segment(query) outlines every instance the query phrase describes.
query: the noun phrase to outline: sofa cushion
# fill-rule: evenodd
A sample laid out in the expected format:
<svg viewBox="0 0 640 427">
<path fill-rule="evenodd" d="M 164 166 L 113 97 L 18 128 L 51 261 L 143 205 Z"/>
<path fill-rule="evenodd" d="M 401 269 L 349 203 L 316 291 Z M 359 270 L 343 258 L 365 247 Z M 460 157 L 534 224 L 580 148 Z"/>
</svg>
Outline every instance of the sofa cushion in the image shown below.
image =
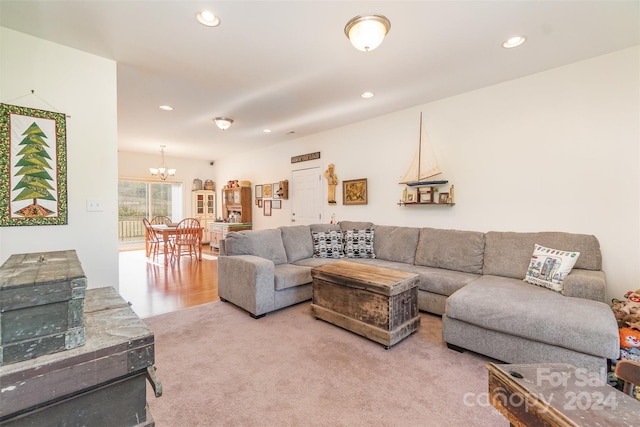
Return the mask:
<svg viewBox="0 0 640 427">
<path fill-rule="evenodd" d="M 343 231 L 344 252 L 346 258 L 375 258 L 374 247 L 374 230 L 369 228 L 369 229 L 358 230 L 356 229 Z"/>
<path fill-rule="evenodd" d="M 605 303 L 579 298 L 566 297 L 554 291 L 525 283 L 521 280 L 497 276 L 485 275 L 475 281 L 455 292 L 446 300 L 446 315 L 450 317 L 479 327 L 557 346 L 587 354 L 608 358 L 616 358 L 618 351 L 618 340 L 617 323 L 609 306 Z"/>
<path fill-rule="evenodd" d="M 483 274 L 503 276 L 520 279 L 524 278 L 528 269 L 534 244 L 537 244 L 552 248 L 559 248 L 569 251 L 575 251 L 581 254 L 575 266 L 576 269 L 601 270 L 602 262 L 599 242 L 595 236 L 589 235 L 554 232 L 524 233 L 512 232 L 487 232 L 485 236 L 485 244 Z"/>
<path fill-rule="evenodd" d="M 484 251 L 484 233 L 473 231 L 467 231 L 427 228 L 421 228 L 415 258 L 415 264 L 418 265 L 476 274 L 482 274 Z"/>
<path fill-rule="evenodd" d="M 312 233 L 313 232 L 325 232 L 334 230 L 335 231 L 341 230 L 340 225 L 336 224 L 313 224 L 309 226 Z"/>
<path fill-rule="evenodd" d="M 481 277 L 481 275 L 445 269 L 419 266 L 415 266 L 409 271 L 419 274 L 420 281 L 419 286 L 420 290 L 445 296 L 449 296 L 458 290 Z"/>
<path fill-rule="evenodd" d="M 307 267 L 289 264 L 283 264 L 281 265 L 276 265 L 274 271 L 274 286 L 275 290 L 281 290 L 306 284 L 312 283 L 311 268 Z"/>
<path fill-rule="evenodd" d="M 536 244 L 530 262 L 529 268 L 525 276 L 524 281 L 529 283 L 547 288 L 564 294 L 564 289 L 563 285 L 564 279 L 571 271 L 579 257 L 580 253 L 560 250 L 545 247 Z"/>
<path fill-rule="evenodd" d="M 333 230 L 326 232 L 312 232 L 313 246 L 313 257 L 322 258 L 344 258 L 344 251 L 342 239 L 342 232 L 338 230 Z"/>
<path fill-rule="evenodd" d="M 342 231 L 353 230 L 360 230 L 369 229 L 374 226 L 372 222 L 364 222 L 346 221 L 342 221 L 338 223 Z"/>
<path fill-rule="evenodd" d="M 311 231 L 309 226 L 303 225 L 298 226 L 286 226 L 280 227 L 283 243 L 287 257 L 288 262 L 291 263 L 301 259 L 312 257 L 314 249 Z"/>
<path fill-rule="evenodd" d="M 375 232 L 374 249 L 377 258 L 404 263 L 413 264 L 419 236 L 419 228 L 376 225 L 373 228 Z"/>
<path fill-rule="evenodd" d="M 280 229 L 268 229 L 264 230 L 253 230 L 228 233 L 225 239 L 225 250 L 227 255 L 253 255 L 271 260 L 276 265 L 287 263 L 287 257 L 283 243 Z"/>
</svg>

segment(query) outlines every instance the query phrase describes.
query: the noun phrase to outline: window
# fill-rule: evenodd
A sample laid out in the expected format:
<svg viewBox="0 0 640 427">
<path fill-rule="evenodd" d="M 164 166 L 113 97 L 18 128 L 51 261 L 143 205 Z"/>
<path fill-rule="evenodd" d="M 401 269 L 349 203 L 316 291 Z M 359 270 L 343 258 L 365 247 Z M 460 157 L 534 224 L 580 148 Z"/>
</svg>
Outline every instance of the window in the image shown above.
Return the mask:
<svg viewBox="0 0 640 427">
<path fill-rule="evenodd" d="M 182 218 L 182 183 L 153 182 L 126 180 L 120 180 L 118 186 L 118 205 L 119 239 L 120 245 L 144 243 L 145 233 L 142 218 L 150 219 L 157 215 L 167 216 L 176 222 Z"/>
</svg>

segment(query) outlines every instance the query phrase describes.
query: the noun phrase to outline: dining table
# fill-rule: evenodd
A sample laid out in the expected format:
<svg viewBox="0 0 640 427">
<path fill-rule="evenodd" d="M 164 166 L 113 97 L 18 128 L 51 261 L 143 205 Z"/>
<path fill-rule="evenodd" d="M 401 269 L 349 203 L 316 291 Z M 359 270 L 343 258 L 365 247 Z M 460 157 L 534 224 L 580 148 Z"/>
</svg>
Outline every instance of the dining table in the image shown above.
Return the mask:
<svg viewBox="0 0 640 427">
<path fill-rule="evenodd" d="M 152 227 L 158 234 L 162 235 L 163 244 L 164 262 L 164 266 L 168 265 L 169 257 L 170 256 L 169 249 L 169 244 L 171 236 L 175 236 L 177 228 L 177 224 L 158 224 L 156 225 L 152 225 Z M 199 229 L 198 260 L 201 261 L 202 259 L 202 245 L 203 229 L 201 226 Z M 146 242 L 146 252 L 148 257 L 149 251 L 148 242 Z"/>
</svg>

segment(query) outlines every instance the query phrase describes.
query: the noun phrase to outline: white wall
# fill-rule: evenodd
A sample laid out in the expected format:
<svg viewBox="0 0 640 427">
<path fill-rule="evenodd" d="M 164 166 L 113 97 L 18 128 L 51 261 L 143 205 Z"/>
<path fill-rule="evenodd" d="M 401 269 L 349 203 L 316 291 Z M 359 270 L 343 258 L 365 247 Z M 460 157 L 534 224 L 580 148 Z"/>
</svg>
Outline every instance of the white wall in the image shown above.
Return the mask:
<svg viewBox="0 0 640 427">
<path fill-rule="evenodd" d="M 117 209 L 117 123 L 116 62 L 4 28 L 0 28 L 0 101 L 9 104 L 65 113 L 71 116 L 66 119 L 67 143 L 68 225 L 8 227 L 0 227 L 0 258 L 3 263 L 11 254 L 70 249 L 76 250 L 88 280 L 89 287 L 118 286 Z M 86 212 L 86 199 L 100 199 L 103 204 L 103 212 Z M 29 95 L 33 89 L 38 97 Z"/>
<path fill-rule="evenodd" d="M 639 48 L 635 47 L 380 117 L 345 127 L 284 143 L 278 146 L 217 161 L 216 179 L 220 184 L 230 179 L 244 179 L 259 184 L 290 178 L 291 170 L 318 164 L 323 170 L 333 161 L 340 181 L 367 177 L 369 186 L 369 204 L 365 206 L 330 206 L 325 202 L 324 223 L 335 213 L 338 220 L 369 220 L 375 223 L 475 230 L 558 231 L 594 234 L 601 242 L 604 269 L 608 276 L 609 297 L 621 297 L 627 290 L 640 288 L 640 179 L 638 171 L 640 164 Z M 456 185 L 456 203 L 454 207 L 430 206 L 397 207 L 404 186 L 397 184 L 417 148 L 419 115 L 422 110 L 425 118 L 425 129 L 432 142 L 445 179 Z M 290 224 L 290 201 L 284 201 L 282 211 L 274 210 L 272 217 L 265 217 L 254 205 L 253 220 L 255 229 Z M 290 156 L 321 151 L 320 161 L 290 164 Z M 336 199 L 343 200 L 340 187 Z"/>
</svg>

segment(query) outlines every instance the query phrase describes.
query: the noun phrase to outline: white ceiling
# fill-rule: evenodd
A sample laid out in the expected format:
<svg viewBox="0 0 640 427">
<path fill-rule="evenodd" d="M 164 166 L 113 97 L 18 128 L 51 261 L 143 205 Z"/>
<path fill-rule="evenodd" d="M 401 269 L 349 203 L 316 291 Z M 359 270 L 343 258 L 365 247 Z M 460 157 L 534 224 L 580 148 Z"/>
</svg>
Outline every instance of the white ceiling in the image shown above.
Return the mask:
<svg viewBox="0 0 640 427">
<path fill-rule="evenodd" d="M 118 144 L 120 150 L 155 153 L 165 143 L 168 156 L 218 159 L 236 150 L 262 147 L 338 127 L 639 44 L 640 13 L 638 0 L 614 1 L 280 1 L 0 1 L 0 25 L 111 59 L 118 62 Z M 369 13 L 384 14 L 391 22 L 391 30 L 379 49 L 365 53 L 353 49 L 343 32 L 346 22 L 354 16 Z M 221 17 L 221 25 L 212 29 L 196 22 L 196 12 L 207 7 Z M 507 37 L 523 34 L 529 41 L 519 48 L 508 50 L 500 46 Z M 229 116 L 236 121 L 228 131 L 220 131 L 211 120 L 214 116 Z M 368 101 L 359 97 L 366 90 L 377 95 Z M 168 113 L 157 107 L 165 103 L 175 108 Z M 262 133 L 264 128 L 273 129 L 271 134 Z"/>
</svg>

